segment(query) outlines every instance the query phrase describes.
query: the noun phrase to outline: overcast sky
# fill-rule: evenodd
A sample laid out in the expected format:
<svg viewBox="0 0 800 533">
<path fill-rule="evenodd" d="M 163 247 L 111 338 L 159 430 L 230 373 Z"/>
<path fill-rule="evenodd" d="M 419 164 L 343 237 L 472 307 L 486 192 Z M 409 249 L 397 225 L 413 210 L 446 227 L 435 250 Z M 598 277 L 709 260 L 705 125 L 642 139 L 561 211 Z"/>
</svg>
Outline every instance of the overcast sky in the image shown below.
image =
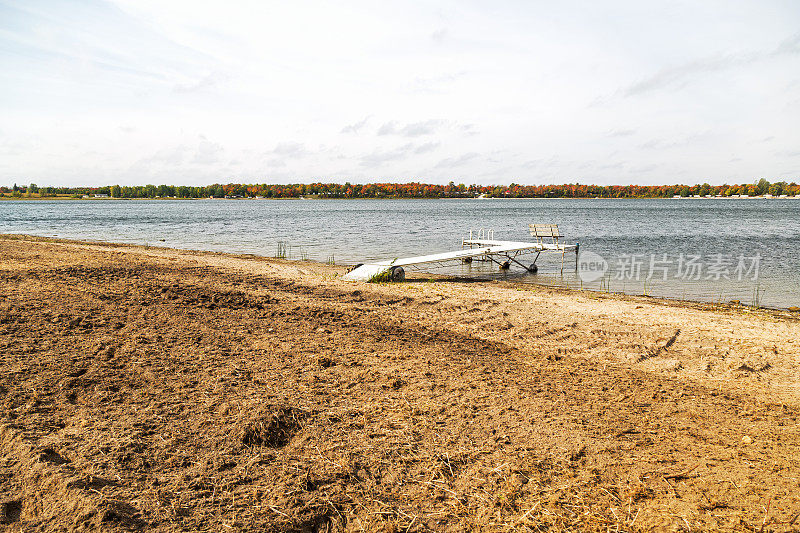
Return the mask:
<svg viewBox="0 0 800 533">
<path fill-rule="evenodd" d="M 382 2 L 101 0 L 76 1 L 0 0 L 0 184 L 85 185 L 164 183 L 205 184 L 216 182 L 407 181 L 480 183 L 555 183 L 642 184 L 800 180 L 800 1 L 540 1 Z"/>
</svg>

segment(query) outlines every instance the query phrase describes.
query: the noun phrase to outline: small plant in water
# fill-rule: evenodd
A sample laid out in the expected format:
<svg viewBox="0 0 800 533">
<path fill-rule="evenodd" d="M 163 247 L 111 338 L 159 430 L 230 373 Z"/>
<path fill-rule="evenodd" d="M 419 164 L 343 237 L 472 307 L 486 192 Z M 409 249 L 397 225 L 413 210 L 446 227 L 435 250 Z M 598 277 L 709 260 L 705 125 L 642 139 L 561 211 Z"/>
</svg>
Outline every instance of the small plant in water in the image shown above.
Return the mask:
<svg viewBox="0 0 800 533">
<path fill-rule="evenodd" d="M 756 285 L 753 290 L 753 301 L 752 306 L 757 309 L 761 307 L 761 301 L 763 296 L 763 292 L 760 288 L 760 285 Z"/>
<path fill-rule="evenodd" d="M 719 305 L 723 304 L 724 300 L 723 299 L 724 294 L 722 290 L 723 289 L 720 289 L 716 303 Z"/>
<path fill-rule="evenodd" d="M 286 259 L 287 253 L 286 247 L 286 243 L 283 241 L 278 241 L 277 246 L 277 251 L 276 258 L 282 259 Z"/>
<path fill-rule="evenodd" d="M 600 278 L 599 291 L 600 292 L 609 292 L 609 276 L 604 276 Z"/>
</svg>

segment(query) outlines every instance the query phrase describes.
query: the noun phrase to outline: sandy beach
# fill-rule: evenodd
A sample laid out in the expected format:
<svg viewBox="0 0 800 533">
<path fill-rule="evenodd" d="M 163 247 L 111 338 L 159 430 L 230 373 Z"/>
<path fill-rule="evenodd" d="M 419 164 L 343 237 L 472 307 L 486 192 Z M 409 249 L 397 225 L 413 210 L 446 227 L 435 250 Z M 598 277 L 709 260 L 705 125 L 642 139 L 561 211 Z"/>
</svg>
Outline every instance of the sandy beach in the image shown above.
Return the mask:
<svg viewBox="0 0 800 533">
<path fill-rule="evenodd" d="M 717 306 L 490 282 L 416 277 L 398 285 L 341 281 L 345 267 L 248 256 L 0 235 L 0 527 L 12 531 L 388 531 L 697 530 L 788 531 L 800 528 L 800 314 L 732 306 Z"/>
</svg>

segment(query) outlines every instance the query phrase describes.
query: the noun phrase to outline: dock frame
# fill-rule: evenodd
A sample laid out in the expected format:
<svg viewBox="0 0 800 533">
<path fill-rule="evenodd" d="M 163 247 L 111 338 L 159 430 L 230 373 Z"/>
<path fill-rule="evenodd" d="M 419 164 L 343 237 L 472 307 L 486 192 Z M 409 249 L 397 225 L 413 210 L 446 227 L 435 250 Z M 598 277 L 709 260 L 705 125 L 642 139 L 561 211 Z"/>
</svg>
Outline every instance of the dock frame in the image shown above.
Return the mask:
<svg viewBox="0 0 800 533">
<path fill-rule="evenodd" d="M 358 265 L 345 275 L 342 279 L 367 281 L 385 278 L 394 281 L 402 281 L 405 277 L 405 268 L 416 268 L 422 265 L 445 264 L 455 261 L 469 262 L 475 259 L 492 261 L 504 269 L 508 269 L 512 262 L 533 273 L 537 271 L 536 261 L 542 252 L 561 253 L 561 271 L 563 275 L 565 253 L 573 250 L 576 255 L 576 270 L 579 247 L 577 243 L 573 245 L 561 243 L 557 225 L 535 225 L 531 224 L 531 235 L 536 237 L 536 242 L 502 241 L 494 239 L 494 231 L 479 229 L 475 234 L 471 230 L 469 238 L 462 240 L 462 250 L 383 261 Z M 527 266 L 518 260 L 520 255 L 536 254 L 531 264 Z"/>
</svg>

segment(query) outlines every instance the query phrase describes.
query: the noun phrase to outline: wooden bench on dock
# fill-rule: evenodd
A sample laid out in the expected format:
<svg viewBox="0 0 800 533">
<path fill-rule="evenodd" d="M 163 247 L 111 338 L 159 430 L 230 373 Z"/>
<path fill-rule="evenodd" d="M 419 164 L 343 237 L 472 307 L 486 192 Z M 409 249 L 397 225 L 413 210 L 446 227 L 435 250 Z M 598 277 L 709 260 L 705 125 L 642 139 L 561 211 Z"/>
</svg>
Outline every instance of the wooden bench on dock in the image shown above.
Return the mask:
<svg viewBox="0 0 800 533">
<path fill-rule="evenodd" d="M 559 231 L 557 224 L 529 224 L 530 231 L 530 235 L 536 238 L 537 243 L 544 244 L 546 239 L 550 239 L 549 244 L 559 245 L 559 240 L 562 236 Z"/>
</svg>

